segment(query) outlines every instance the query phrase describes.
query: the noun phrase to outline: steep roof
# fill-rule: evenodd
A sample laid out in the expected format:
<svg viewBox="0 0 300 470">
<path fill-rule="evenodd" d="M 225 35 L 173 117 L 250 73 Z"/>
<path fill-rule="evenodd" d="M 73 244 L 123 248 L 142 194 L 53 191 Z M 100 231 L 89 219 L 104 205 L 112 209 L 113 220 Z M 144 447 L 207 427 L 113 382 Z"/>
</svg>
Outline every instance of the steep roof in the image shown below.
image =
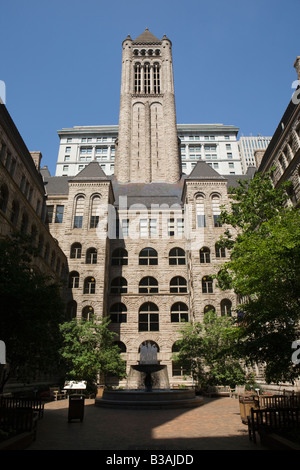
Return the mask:
<svg viewBox="0 0 300 470">
<path fill-rule="evenodd" d="M 156 37 L 146 28 L 144 32 L 133 41 L 133 44 L 161 44 L 161 41 Z"/>
<path fill-rule="evenodd" d="M 70 181 L 85 180 L 94 180 L 103 179 L 108 180 L 108 178 L 97 161 L 92 161 L 81 171 L 75 176 L 74 177 L 69 179 Z"/>
<path fill-rule="evenodd" d="M 196 165 L 190 174 L 187 178 L 187 180 L 192 179 L 212 179 L 225 180 L 227 179 L 222 176 L 209 165 L 206 162 L 202 161 L 198 161 Z"/>
</svg>

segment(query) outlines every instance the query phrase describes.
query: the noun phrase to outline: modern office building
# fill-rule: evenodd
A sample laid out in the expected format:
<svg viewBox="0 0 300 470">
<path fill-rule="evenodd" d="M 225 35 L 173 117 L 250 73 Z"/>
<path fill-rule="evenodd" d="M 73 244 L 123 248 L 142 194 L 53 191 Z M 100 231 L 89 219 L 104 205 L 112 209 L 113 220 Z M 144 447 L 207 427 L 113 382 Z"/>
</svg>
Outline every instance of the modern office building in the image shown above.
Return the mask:
<svg viewBox="0 0 300 470">
<path fill-rule="evenodd" d="M 210 166 L 223 175 L 239 175 L 243 173 L 243 168 L 238 146 L 237 137 L 239 129 L 233 125 L 213 124 L 177 124 L 177 134 L 180 141 L 181 167 L 183 173 L 189 175 L 199 160 L 206 161 Z M 75 176 L 91 161 L 96 160 L 106 175 L 114 175 L 115 167 L 116 144 L 118 137 L 119 125 L 114 125 L 108 126 L 76 126 L 72 128 L 63 129 L 58 131 L 60 142 L 56 170 L 56 176 Z M 248 168 L 244 165 L 245 171 Z"/>
<path fill-rule="evenodd" d="M 250 167 L 256 166 L 255 155 L 254 157 L 255 151 L 265 151 L 271 141 L 271 137 L 267 137 L 259 135 L 255 136 L 242 136 L 238 139 L 238 145 L 243 174 L 247 173 L 247 168 Z"/>
</svg>

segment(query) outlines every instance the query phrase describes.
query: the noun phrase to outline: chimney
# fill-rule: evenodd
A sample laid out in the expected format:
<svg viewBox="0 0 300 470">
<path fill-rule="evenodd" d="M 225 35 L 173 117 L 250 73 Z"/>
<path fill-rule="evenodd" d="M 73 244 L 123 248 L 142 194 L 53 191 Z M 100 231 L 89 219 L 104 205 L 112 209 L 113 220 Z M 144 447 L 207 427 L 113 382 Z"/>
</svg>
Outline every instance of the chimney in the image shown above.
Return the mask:
<svg viewBox="0 0 300 470">
<path fill-rule="evenodd" d="M 266 150 L 256 150 L 254 153 L 254 158 L 256 163 L 256 167 L 259 168 L 260 165 L 264 155 L 265 151 Z"/>
<path fill-rule="evenodd" d="M 36 167 L 39 172 L 40 170 L 40 164 L 42 157 L 42 156 L 41 152 L 37 151 L 32 151 L 34 152 L 30 152 L 31 155 Z"/>
<path fill-rule="evenodd" d="M 296 70 L 298 79 L 300 82 L 300 56 L 297 56 L 297 57 L 294 63 L 294 67 Z"/>
</svg>

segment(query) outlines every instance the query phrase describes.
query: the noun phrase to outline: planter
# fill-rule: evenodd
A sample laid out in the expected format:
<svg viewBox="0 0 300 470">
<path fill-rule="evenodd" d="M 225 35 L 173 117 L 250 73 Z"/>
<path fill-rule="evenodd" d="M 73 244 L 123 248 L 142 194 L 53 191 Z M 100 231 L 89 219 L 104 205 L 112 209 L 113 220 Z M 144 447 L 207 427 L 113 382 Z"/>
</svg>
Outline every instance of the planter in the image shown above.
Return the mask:
<svg viewBox="0 0 300 470">
<path fill-rule="evenodd" d="M 251 409 L 259 409 L 259 405 L 257 399 L 256 401 L 254 396 L 241 396 L 240 395 L 239 400 L 241 419 L 244 424 L 248 424 L 248 417 L 250 417 L 251 413 Z"/>
</svg>

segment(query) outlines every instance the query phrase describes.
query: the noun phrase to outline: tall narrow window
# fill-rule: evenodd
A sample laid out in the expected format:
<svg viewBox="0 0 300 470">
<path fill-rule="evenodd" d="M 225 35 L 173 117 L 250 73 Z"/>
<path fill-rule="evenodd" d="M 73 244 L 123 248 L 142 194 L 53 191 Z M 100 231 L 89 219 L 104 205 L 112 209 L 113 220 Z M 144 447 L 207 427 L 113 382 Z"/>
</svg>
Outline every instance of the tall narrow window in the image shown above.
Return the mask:
<svg viewBox="0 0 300 470">
<path fill-rule="evenodd" d="M 6 212 L 8 200 L 9 194 L 8 189 L 6 185 L 7 184 L 2 184 L 0 190 L 0 209 L 4 212 Z"/>
<path fill-rule="evenodd" d="M 211 277 L 207 276 L 206 276 L 202 278 L 202 293 L 213 293 L 213 281 Z"/>
<path fill-rule="evenodd" d="M 221 315 L 224 316 L 231 316 L 232 304 L 232 302 L 228 299 L 223 299 L 221 302 Z"/>
<path fill-rule="evenodd" d="M 205 217 L 205 213 L 204 196 L 202 195 L 197 195 L 196 198 L 196 211 L 197 227 L 205 227 L 206 225 Z"/>
<path fill-rule="evenodd" d="M 135 93 L 140 93 L 141 91 L 141 67 L 140 63 L 136 63 L 134 68 L 135 78 Z"/>
<path fill-rule="evenodd" d="M 160 78 L 159 63 L 154 63 L 153 69 L 154 81 L 154 92 L 155 94 L 159 94 L 160 92 Z"/>
<path fill-rule="evenodd" d="M 218 258 L 222 258 L 226 257 L 226 251 L 225 247 L 221 246 L 217 243 L 216 242 L 215 247 L 216 257 Z"/>
<path fill-rule="evenodd" d="M 55 223 L 61 223 L 63 222 L 64 206 L 62 205 L 57 205 L 56 208 L 55 219 Z"/>
<path fill-rule="evenodd" d="M 84 294 L 95 294 L 95 289 L 96 283 L 95 278 L 90 276 L 91 277 L 86 278 L 84 282 Z"/>
<path fill-rule="evenodd" d="M 83 219 L 84 205 L 84 200 L 85 200 L 83 196 L 79 196 L 76 200 L 75 214 L 74 217 L 74 223 L 73 227 L 76 228 L 82 228 Z"/>
<path fill-rule="evenodd" d="M 73 259 L 80 259 L 81 257 L 82 249 L 82 245 L 79 243 L 73 243 L 71 246 L 70 254 L 70 258 Z"/>
<path fill-rule="evenodd" d="M 74 271 L 69 274 L 69 282 L 68 287 L 71 288 L 78 288 L 79 286 L 79 273 L 75 271 Z"/>
<path fill-rule="evenodd" d="M 91 214 L 90 223 L 90 228 L 96 228 L 98 224 L 99 220 L 99 216 L 100 200 L 100 196 L 94 196 L 92 200 Z"/>
<path fill-rule="evenodd" d="M 95 248 L 89 248 L 86 253 L 86 264 L 96 264 L 97 262 L 97 249 Z"/>
<path fill-rule="evenodd" d="M 46 209 L 47 209 L 47 221 L 48 223 L 52 223 L 53 219 L 54 206 L 52 205 L 48 205 Z"/>
<path fill-rule="evenodd" d="M 85 320 L 90 321 L 92 318 L 94 314 L 94 308 L 91 306 L 85 306 L 82 311 L 82 319 Z"/>
<path fill-rule="evenodd" d="M 17 225 L 19 214 L 19 204 L 18 202 L 14 200 L 12 203 L 11 215 L 10 218 L 11 222 L 15 225 Z"/>
<path fill-rule="evenodd" d="M 222 226 L 220 218 L 221 211 L 220 208 L 220 197 L 217 195 L 213 195 L 212 198 L 212 207 L 214 223 L 214 227 L 220 227 Z"/>
<path fill-rule="evenodd" d="M 201 264 L 210 263 L 210 249 L 208 247 L 204 247 L 200 249 L 200 262 Z"/>
<path fill-rule="evenodd" d="M 150 94 L 151 90 L 150 79 L 151 81 L 150 72 L 150 65 L 149 63 L 145 63 L 144 66 L 144 91 L 146 94 Z"/>
</svg>

